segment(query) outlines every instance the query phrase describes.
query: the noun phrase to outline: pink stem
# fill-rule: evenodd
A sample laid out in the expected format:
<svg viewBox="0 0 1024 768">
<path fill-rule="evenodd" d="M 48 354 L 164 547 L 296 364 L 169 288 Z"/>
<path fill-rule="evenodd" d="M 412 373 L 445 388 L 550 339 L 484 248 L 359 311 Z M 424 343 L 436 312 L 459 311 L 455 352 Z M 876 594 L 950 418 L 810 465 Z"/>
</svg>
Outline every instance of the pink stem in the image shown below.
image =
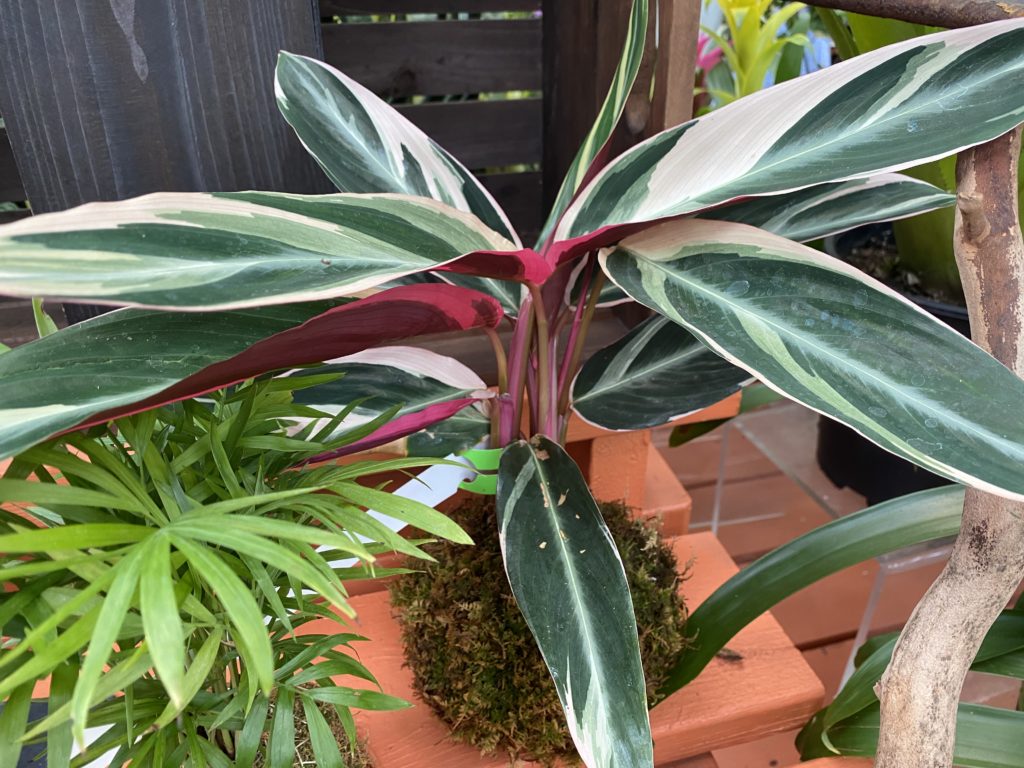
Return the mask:
<svg viewBox="0 0 1024 768">
<path fill-rule="evenodd" d="M 570 374 L 570 369 L 573 352 L 578 341 L 588 293 L 592 281 L 595 265 L 593 259 L 589 259 L 585 269 L 580 290 L 577 297 L 577 304 L 570 333 L 563 356 L 558 379 L 559 391 L 566 385 L 566 379 Z"/>
<path fill-rule="evenodd" d="M 530 344 L 533 334 L 533 314 L 532 299 L 528 294 L 521 305 L 510 344 L 508 359 L 508 393 L 511 399 L 511 409 L 503 409 L 499 432 L 499 445 L 492 447 L 503 447 L 517 438 L 520 432 L 523 403 L 523 392 L 526 385 L 526 370 L 529 363 Z"/>
</svg>

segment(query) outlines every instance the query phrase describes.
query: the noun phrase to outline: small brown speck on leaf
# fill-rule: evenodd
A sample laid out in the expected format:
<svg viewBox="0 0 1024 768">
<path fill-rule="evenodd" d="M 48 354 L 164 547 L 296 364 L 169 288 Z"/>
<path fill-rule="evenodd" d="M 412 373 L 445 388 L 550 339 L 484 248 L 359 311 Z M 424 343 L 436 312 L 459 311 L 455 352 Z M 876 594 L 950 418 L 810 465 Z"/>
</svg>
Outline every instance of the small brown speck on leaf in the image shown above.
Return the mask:
<svg viewBox="0 0 1024 768">
<path fill-rule="evenodd" d="M 541 461 L 547 461 L 550 457 L 549 453 L 543 449 L 538 449 L 536 452 L 537 458 Z"/>
<path fill-rule="evenodd" d="M 538 546 L 539 546 L 539 549 L 545 549 L 547 545 L 547 541 L 541 541 Z"/>
<path fill-rule="evenodd" d="M 558 505 L 561 506 L 565 501 L 567 499 L 568 491 L 566 491 L 561 494 L 559 498 Z"/>
<path fill-rule="evenodd" d="M 580 554 L 584 554 L 586 551 L 586 549 L 582 549 L 578 551 Z"/>
<path fill-rule="evenodd" d="M 332 260 L 325 258 L 321 258 L 321 263 L 326 266 L 330 266 L 332 262 L 330 261 Z"/>
<path fill-rule="evenodd" d="M 568 537 L 563 530 L 560 529 L 559 532 L 560 537 L 563 541 L 567 541 Z"/>
</svg>

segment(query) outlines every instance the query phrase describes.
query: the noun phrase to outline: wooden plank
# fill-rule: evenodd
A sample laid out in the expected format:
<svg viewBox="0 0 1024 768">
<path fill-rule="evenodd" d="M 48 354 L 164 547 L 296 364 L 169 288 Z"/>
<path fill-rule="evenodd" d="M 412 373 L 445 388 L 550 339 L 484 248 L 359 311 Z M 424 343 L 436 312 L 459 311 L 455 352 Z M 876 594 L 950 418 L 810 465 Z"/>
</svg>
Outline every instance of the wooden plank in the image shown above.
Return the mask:
<svg viewBox="0 0 1024 768">
<path fill-rule="evenodd" d="M 454 13 L 458 12 L 473 13 L 511 11 L 531 11 L 540 10 L 542 0 L 320 0 L 320 11 L 322 16 L 343 16 L 349 14 L 414 13 Z"/>
<path fill-rule="evenodd" d="M 792 480 L 781 474 L 726 484 L 723 496 L 719 537 L 732 557 L 739 563 L 749 562 L 800 535 L 829 522 L 832 518 Z M 690 489 L 693 505 L 691 527 L 706 528 L 710 521 L 714 495 L 714 485 Z M 744 518 L 755 518 L 747 522 L 728 524 Z"/>
<path fill-rule="evenodd" d="M 545 0 L 543 17 L 544 115 L 543 127 L 544 143 L 544 203 L 545 211 L 554 201 L 566 172 L 593 122 L 607 86 L 606 82 L 598 83 L 596 42 L 599 8 L 593 0 Z"/>
<path fill-rule="evenodd" d="M 505 211 L 525 244 L 531 244 L 539 233 L 542 222 L 543 211 L 542 206 L 542 176 L 540 172 L 488 174 L 480 177 L 482 183 Z"/>
<path fill-rule="evenodd" d="M 26 199 L 24 190 L 5 128 L 0 128 L 0 202 L 20 202 Z"/>
<path fill-rule="evenodd" d="M 0 225 L 20 220 L 32 214 L 28 209 L 17 209 L 19 210 L 4 211 L 0 211 Z"/>
<path fill-rule="evenodd" d="M 663 536 L 675 536 L 688 534 L 692 505 L 692 501 L 686 489 L 665 460 L 661 452 L 654 446 L 650 444 L 646 478 L 646 486 L 643 509 L 641 513 L 642 518 L 656 521 Z"/>
<path fill-rule="evenodd" d="M 459 21 L 325 24 L 322 29 L 325 60 L 385 98 L 405 98 L 415 95 L 465 94 L 519 90 L 539 90 L 541 86 L 541 21 L 532 19 L 517 21 Z"/>
<path fill-rule="evenodd" d="M 656 764 L 664 767 L 684 758 L 802 725 L 820 706 L 824 692 L 821 683 L 771 615 L 765 614 L 739 633 L 729 647 L 742 658 L 735 660 L 715 659 L 695 681 L 651 711 Z M 508 765 L 507 755 L 481 755 L 472 747 L 451 742 L 446 727 L 424 704 L 409 709 L 385 713 L 358 711 L 356 718 L 368 739 L 368 748 L 376 768 L 414 768 L 443 765 L 447 768 L 503 768 Z M 386 692 L 414 701 L 411 673 L 405 666 L 399 628 L 384 593 L 355 597 L 351 602 L 359 617 L 359 632 L 372 639 L 361 650 L 361 660 L 375 674 Z M 694 562 L 691 575 L 681 586 L 691 610 L 737 570 L 720 544 L 708 533 L 676 538 L 673 545 L 679 563 Z M 302 632 L 327 633 L 339 631 L 337 623 L 324 619 L 305 625 Z M 524 763 L 523 768 L 532 768 L 536 764 Z"/>
<path fill-rule="evenodd" d="M 472 170 L 524 164 L 540 163 L 541 157 L 542 104 L 540 99 L 517 99 L 485 101 L 445 102 L 398 106 L 400 112 Z"/>
<path fill-rule="evenodd" d="M 702 4 L 701 0 L 658 0 L 661 17 L 659 28 L 659 53 L 656 64 L 654 97 L 651 106 L 651 117 L 644 136 L 649 136 L 686 121 L 692 116 L 693 94 L 697 45 Z"/>
<path fill-rule="evenodd" d="M 320 20 L 316 0 L 222 0 L 213 4 L 176 0 L 136 7 L 131 3 L 84 3 L 68 14 L 65 0 L 0 3 L 0 105 L 27 194 L 37 212 L 58 210 L 94 200 L 126 198 L 158 190 L 199 191 L 255 188 L 302 192 L 330 191 L 330 185 L 277 112 L 273 90 L 273 69 L 280 48 L 318 56 Z"/>
<path fill-rule="evenodd" d="M 726 430 L 720 429 L 679 447 L 669 447 L 668 442 L 672 429 L 666 426 L 654 430 L 653 441 L 662 452 L 683 484 L 691 490 L 715 484 L 721 467 L 722 437 Z M 729 434 L 724 470 L 727 483 L 782 474 L 780 470 L 738 430 L 730 430 Z"/>
</svg>

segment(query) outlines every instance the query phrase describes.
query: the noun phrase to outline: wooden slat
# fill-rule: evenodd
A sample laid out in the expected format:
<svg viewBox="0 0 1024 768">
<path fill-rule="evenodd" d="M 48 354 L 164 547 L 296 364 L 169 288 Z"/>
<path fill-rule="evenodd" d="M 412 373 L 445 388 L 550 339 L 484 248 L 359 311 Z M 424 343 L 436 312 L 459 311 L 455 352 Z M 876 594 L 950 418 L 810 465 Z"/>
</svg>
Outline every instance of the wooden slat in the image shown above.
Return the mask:
<svg viewBox="0 0 1024 768">
<path fill-rule="evenodd" d="M 7 135 L 6 129 L 0 128 L 0 202 L 22 201 L 26 199 L 24 191 Z"/>
<path fill-rule="evenodd" d="M 0 211 L 0 225 L 15 222 L 32 214 L 28 209 L 19 209 L 12 211 Z"/>
<path fill-rule="evenodd" d="M 303 192 L 328 191 L 331 186 L 278 113 L 272 91 L 276 53 L 282 49 L 319 56 L 319 12 L 313 0 L 221 0 L 215 3 L 167 0 L 133 13 L 134 4 L 82 3 L 70 14 L 65 0 L 35 0 L 29 3 L 0 2 L 0 107 L 28 196 L 37 212 L 59 210 L 90 201 L 128 198 L 149 192 L 257 189 Z"/>
<path fill-rule="evenodd" d="M 515 21 L 464 21 L 410 22 L 370 24 L 324 24 L 323 41 L 326 60 L 381 96 L 389 98 L 403 98 L 419 94 L 438 95 L 520 90 L 538 90 L 541 86 L 541 25 L 539 20 Z"/>
<path fill-rule="evenodd" d="M 513 225 L 524 242 L 532 244 L 539 232 L 542 222 L 542 177 L 540 172 L 526 172 L 524 173 L 508 173 L 484 175 L 480 177 L 483 184 L 507 213 Z"/>
<path fill-rule="evenodd" d="M 542 107 L 540 99 L 433 103 L 398 107 L 399 111 L 446 149 L 470 169 L 479 169 L 540 162 L 542 153 L 541 128 Z"/>
<path fill-rule="evenodd" d="M 462 12 L 471 13 L 513 11 L 529 11 L 540 10 L 542 0 L 320 0 L 320 12 L 324 16 L 355 14 L 406 13 L 449 13 Z"/>
</svg>

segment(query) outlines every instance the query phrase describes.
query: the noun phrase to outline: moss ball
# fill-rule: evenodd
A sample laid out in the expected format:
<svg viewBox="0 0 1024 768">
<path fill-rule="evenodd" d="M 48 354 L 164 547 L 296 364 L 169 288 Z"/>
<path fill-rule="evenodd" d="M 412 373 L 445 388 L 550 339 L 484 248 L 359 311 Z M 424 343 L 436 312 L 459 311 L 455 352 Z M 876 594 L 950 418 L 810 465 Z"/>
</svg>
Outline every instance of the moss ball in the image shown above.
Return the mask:
<svg viewBox="0 0 1024 768">
<path fill-rule="evenodd" d="M 500 553 L 493 500 L 471 500 L 450 513 L 477 543 L 471 547 L 442 542 L 424 547 L 438 562 L 409 564 L 420 571 L 400 577 L 391 588 L 391 601 L 402 629 L 407 663 L 413 673 L 416 692 L 451 727 L 454 739 L 477 747 L 483 752 L 507 751 L 511 759 L 530 759 L 550 765 L 559 759 L 578 760 L 550 674 L 510 590 Z M 602 513 L 621 554 L 633 601 L 650 706 L 656 703 L 654 696 L 685 644 L 685 606 L 677 591 L 679 582 L 676 558 L 652 527 L 632 519 L 623 504 L 601 504 Z"/>
</svg>

